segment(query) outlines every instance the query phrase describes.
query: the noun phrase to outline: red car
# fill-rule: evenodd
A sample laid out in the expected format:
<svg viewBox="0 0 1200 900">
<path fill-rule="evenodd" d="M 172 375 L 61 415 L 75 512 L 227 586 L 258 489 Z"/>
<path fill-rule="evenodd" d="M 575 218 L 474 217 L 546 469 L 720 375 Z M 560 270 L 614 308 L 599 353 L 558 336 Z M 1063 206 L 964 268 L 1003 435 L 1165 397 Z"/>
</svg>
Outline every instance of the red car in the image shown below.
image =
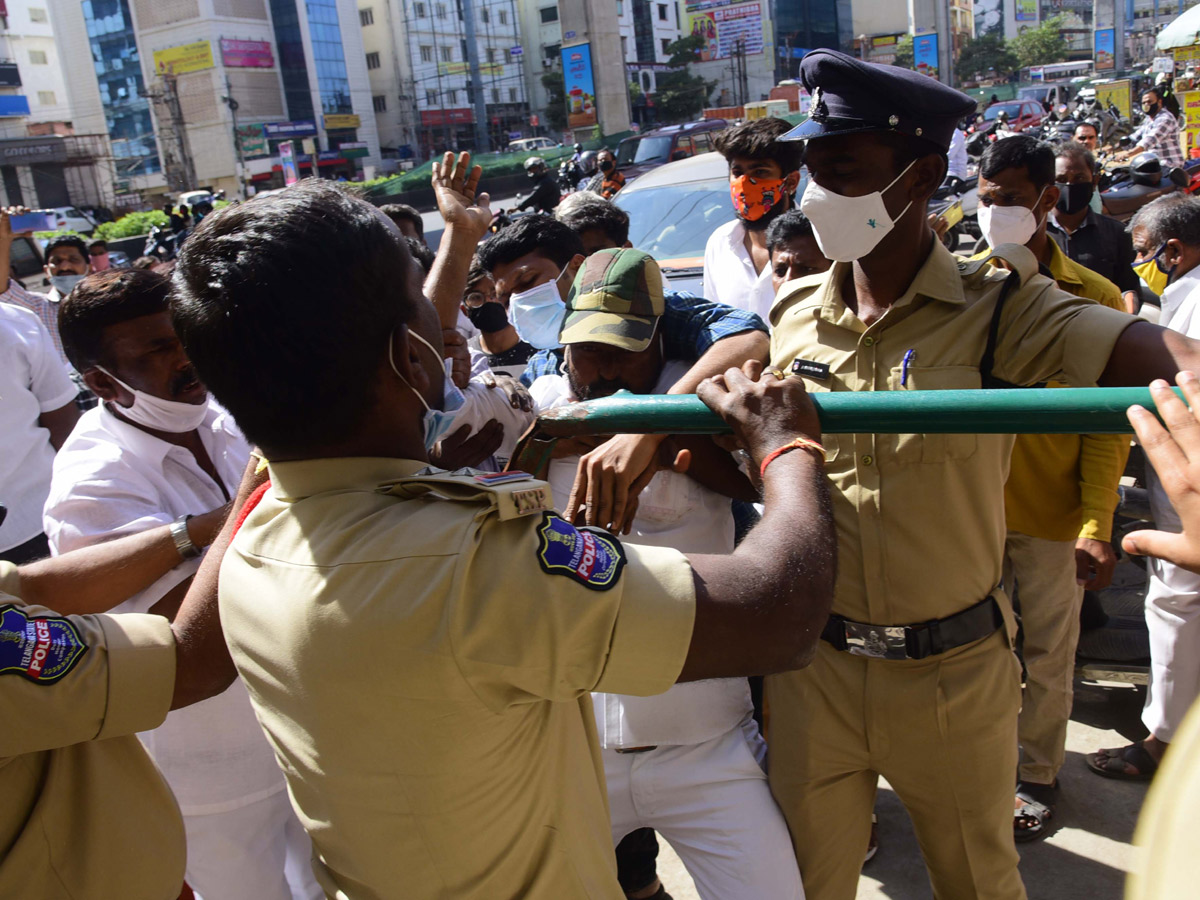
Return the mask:
<svg viewBox="0 0 1200 900">
<path fill-rule="evenodd" d="M 1002 111 L 1007 114 L 1009 128 L 1017 133 L 1030 128 L 1036 128 L 1041 125 L 1044 114 L 1044 110 L 1040 103 L 1032 100 L 1012 100 L 993 103 L 984 112 L 985 126 L 996 120 Z"/>
</svg>

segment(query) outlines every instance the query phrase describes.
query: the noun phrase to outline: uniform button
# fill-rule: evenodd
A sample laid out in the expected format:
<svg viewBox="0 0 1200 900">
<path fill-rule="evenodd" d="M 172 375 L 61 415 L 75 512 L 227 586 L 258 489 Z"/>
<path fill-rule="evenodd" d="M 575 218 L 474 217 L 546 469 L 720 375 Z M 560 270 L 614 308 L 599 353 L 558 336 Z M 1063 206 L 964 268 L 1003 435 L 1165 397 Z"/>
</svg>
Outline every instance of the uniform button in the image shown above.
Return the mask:
<svg viewBox="0 0 1200 900">
<path fill-rule="evenodd" d="M 861 459 L 862 464 L 866 466 L 871 466 L 874 461 L 872 455 L 864 455 Z"/>
<path fill-rule="evenodd" d="M 876 343 L 876 337 L 868 335 L 863 340 L 864 346 L 871 347 Z"/>
</svg>

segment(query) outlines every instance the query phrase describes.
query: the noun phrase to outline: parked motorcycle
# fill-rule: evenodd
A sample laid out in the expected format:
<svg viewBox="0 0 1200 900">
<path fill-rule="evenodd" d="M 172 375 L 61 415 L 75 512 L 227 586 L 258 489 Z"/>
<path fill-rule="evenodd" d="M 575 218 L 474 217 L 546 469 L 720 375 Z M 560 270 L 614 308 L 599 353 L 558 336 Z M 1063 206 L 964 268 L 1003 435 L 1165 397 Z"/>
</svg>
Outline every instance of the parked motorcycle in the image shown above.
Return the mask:
<svg viewBox="0 0 1200 900">
<path fill-rule="evenodd" d="M 963 236 L 969 236 L 974 242 L 983 236 L 977 221 L 978 198 L 978 184 L 976 179 L 964 180 L 955 176 L 948 176 L 941 187 L 936 190 L 930 202 L 930 211 L 941 214 L 956 202 L 962 202 L 962 218 L 948 229 L 941 239 L 951 252 L 957 251 Z"/>
<path fill-rule="evenodd" d="M 176 258 L 181 236 L 172 233 L 167 226 L 154 225 L 148 234 L 142 255 L 155 257 L 162 261 L 168 261 Z"/>
<path fill-rule="evenodd" d="M 1101 179 L 1101 198 L 1108 215 L 1127 223 L 1139 209 L 1162 196 L 1185 189 L 1195 189 L 1200 186 L 1200 160 L 1188 160 L 1184 167 L 1173 167 L 1165 170 L 1155 153 L 1140 153 L 1126 165 L 1109 166 Z"/>
</svg>

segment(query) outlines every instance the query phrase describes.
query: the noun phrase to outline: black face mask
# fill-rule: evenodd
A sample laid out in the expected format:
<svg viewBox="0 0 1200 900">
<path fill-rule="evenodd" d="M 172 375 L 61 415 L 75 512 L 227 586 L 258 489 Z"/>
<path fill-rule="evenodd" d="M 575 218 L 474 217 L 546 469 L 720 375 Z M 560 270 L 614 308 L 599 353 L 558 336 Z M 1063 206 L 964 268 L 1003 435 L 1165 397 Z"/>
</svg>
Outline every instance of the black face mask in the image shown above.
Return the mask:
<svg viewBox="0 0 1200 900">
<path fill-rule="evenodd" d="M 1060 196 L 1055 207 L 1064 214 L 1071 215 L 1078 213 L 1088 206 L 1094 194 L 1095 185 L 1091 183 L 1084 184 L 1059 184 Z"/>
<path fill-rule="evenodd" d="M 504 330 L 509 324 L 506 311 L 500 303 L 488 301 L 476 307 L 467 307 L 467 316 L 471 323 L 483 333 L 490 334 Z"/>
<path fill-rule="evenodd" d="M 1145 112 L 1148 116 L 1152 117 L 1156 116 L 1160 108 L 1160 104 L 1155 103 L 1148 106 L 1149 107 L 1144 107 Z"/>
<path fill-rule="evenodd" d="M 606 159 L 600 163 L 599 168 L 604 172 L 608 172 L 613 170 L 614 166 L 614 161 Z"/>
</svg>

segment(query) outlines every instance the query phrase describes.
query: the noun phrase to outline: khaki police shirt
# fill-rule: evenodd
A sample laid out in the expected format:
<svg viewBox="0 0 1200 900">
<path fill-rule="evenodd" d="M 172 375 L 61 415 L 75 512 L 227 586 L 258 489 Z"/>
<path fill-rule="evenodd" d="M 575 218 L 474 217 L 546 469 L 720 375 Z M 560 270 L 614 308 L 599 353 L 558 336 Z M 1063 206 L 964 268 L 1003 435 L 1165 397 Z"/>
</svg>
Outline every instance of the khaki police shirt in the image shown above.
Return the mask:
<svg viewBox="0 0 1200 900">
<path fill-rule="evenodd" d="M 94 615 L 61 617 L 47 609 L 20 604 L 16 566 L 0 563 L 0 898 L 121 898 L 125 900 L 164 900 L 178 896 L 184 877 L 185 847 L 183 826 L 174 797 L 134 734 L 161 725 L 170 707 L 175 675 L 175 642 L 167 619 L 149 615 Z"/>
<path fill-rule="evenodd" d="M 1004 492 L 1013 440 L 1012 435 L 878 434 L 824 435 L 839 544 L 838 575 L 833 611 L 853 621 L 889 626 L 916 623 L 957 613 L 986 597 L 1000 583 L 1005 532 Z M 1007 273 L 986 267 L 964 276 L 958 259 L 937 241 L 907 291 L 884 316 L 868 327 L 844 304 L 840 288 L 850 266 L 836 263 L 828 273 L 784 284 L 772 309 L 772 362 L 784 370 L 803 375 L 809 391 L 978 389 L 982 385 L 979 367 L 994 306 Z M 1054 379 L 1078 386 L 1092 386 L 1103 372 L 1118 336 L 1135 318 L 1064 293 L 1050 280 L 1036 274 L 1006 299 L 993 375 L 1014 384 L 1030 385 Z M 901 362 L 913 350 L 904 385 Z"/>
<path fill-rule="evenodd" d="M 577 531 L 549 511 L 549 488 L 542 482 L 515 483 L 507 498 L 463 475 L 449 486 L 414 477 L 425 464 L 398 459 L 333 459 L 271 464 L 272 487 L 248 515 L 223 562 L 220 583 L 221 617 L 233 657 L 287 778 L 294 804 L 315 845 L 317 878 L 331 897 L 475 900 L 619 898 L 602 769 L 588 691 L 651 695 L 670 688 L 682 668 L 691 636 L 695 602 L 691 568 L 678 551 L 621 545 L 602 533 Z"/>
</svg>

